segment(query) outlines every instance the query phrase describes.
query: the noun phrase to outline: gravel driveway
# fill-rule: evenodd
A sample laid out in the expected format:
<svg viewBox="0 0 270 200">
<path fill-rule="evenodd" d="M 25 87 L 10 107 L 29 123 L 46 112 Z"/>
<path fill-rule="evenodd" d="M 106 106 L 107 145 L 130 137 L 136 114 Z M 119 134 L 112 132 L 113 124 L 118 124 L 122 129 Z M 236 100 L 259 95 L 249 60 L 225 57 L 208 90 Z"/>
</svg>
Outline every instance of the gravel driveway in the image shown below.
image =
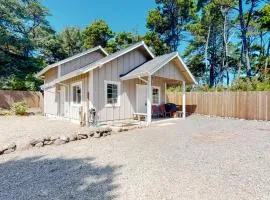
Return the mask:
<svg viewBox="0 0 270 200">
<path fill-rule="evenodd" d="M 0 146 L 11 142 L 15 142 L 18 146 L 24 146 L 26 142 L 27 144 L 31 139 L 35 139 L 46 136 L 61 136 L 66 134 L 75 133 L 80 129 L 79 125 L 75 124 L 65 121 L 49 119 L 43 116 L 34 116 L 0 116 Z"/>
<path fill-rule="evenodd" d="M 183 120 L 170 121 L 147 128 L 116 134 L 106 138 L 78 141 L 59 146 L 50 146 L 34 150 L 18 151 L 12 154 L 0 156 L 0 199 L 103 199 L 154 199 L 201 199 L 270 199 L 270 122 L 247 121 L 194 116 Z"/>
</svg>

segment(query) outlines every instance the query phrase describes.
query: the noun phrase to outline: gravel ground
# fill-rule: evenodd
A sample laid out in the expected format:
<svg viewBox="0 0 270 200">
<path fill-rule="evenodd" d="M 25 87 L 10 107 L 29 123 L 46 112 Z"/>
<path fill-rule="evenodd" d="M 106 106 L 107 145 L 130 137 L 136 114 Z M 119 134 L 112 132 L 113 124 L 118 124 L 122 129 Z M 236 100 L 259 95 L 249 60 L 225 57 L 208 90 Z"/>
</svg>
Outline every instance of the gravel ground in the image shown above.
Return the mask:
<svg viewBox="0 0 270 200">
<path fill-rule="evenodd" d="M 21 117 L 15 116 L 0 116 L 0 146 L 12 142 L 14 142 L 19 145 L 24 145 L 32 139 L 35 139 L 46 136 L 60 136 L 72 133 L 76 133 L 80 127 L 78 125 L 64 121 L 58 120 L 51 120 L 43 116 L 22 116 Z"/>
<path fill-rule="evenodd" d="M 103 199 L 151 199 L 155 200 L 160 199 L 214 199 L 270 199 L 270 122 L 262 122 L 192 116 L 184 120 L 174 120 L 154 125 L 149 128 L 139 129 L 123 133 L 116 134 L 102 139 L 93 139 L 73 142 L 60 146 L 50 146 L 38 149 L 31 149 L 0 156 L 0 199 Z"/>
</svg>

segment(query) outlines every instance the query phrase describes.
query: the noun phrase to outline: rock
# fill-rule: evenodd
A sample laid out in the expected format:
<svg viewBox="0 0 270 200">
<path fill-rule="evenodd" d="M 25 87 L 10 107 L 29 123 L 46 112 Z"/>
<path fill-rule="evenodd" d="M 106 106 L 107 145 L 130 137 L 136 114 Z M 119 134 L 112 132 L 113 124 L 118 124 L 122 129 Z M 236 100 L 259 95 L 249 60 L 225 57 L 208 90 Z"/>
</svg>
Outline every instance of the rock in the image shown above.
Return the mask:
<svg viewBox="0 0 270 200">
<path fill-rule="evenodd" d="M 78 134 L 77 137 L 78 140 L 85 139 L 89 138 L 88 137 L 88 135 L 86 134 Z"/>
<path fill-rule="evenodd" d="M 34 146 L 39 148 L 44 146 L 44 143 L 42 142 L 40 142 L 36 144 L 36 145 Z"/>
<path fill-rule="evenodd" d="M 75 134 L 71 134 L 69 137 L 70 142 L 71 141 L 73 141 L 77 140 L 77 135 Z"/>
<path fill-rule="evenodd" d="M 93 137 L 96 131 L 94 130 L 90 130 L 88 135 L 91 137 Z"/>
<path fill-rule="evenodd" d="M 51 141 L 51 137 L 49 136 L 45 136 L 43 139 L 43 141 Z"/>
<path fill-rule="evenodd" d="M 45 141 L 44 140 L 40 138 L 41 139 L 34 139 L 29 142 L 30 144 L 30 145 L 34 146 L 38 143 Z"/>
<path fill-rule="evenodd" d="M 9 149 L 8 149 L 4 151 L 4 154 L 7 154 L 15 151 L 15 149 L 13 148 Z"/>
<path fill-rule="evenodd" d="M 44 141 L 44 145 L 50 145 L 54 143 L 54 141 Z"/>
<path fill-rule="evenodd" d="M 55 146 L 56 145 L 61 145 L 66 143 L 66 141 L 65 140 L 57 139 L 54 141 Z"/>
<path fill-rule="evenodd" d="M 16 144 L 14 143 L 9 143 L 11 144 L 4 145 L 0 150 L 0 154 L 2 154 L 9 150 L 10 150 L 10 152 L 17 150 L 16 149 Z"/>
<path fill-rule="evenodd" d="M 93 137 L 96 138 L 100 138 L 102 135 L 102 133 L 98 132 L 96 132 Z"/>
<path fill-rule="evenodd" d="M 69 137 L 66 136 L 62 136 L 58 139 L 65 141 L 65 142 L 69 142 Z"/>
<path fill-rule="evenodd" d="M 5 146 L 7 147 L 4 148 L 9 149 L 16 149 L 16 144 L 15 143 L 11 143 Z"/>
<path fill-rule="evenodd" d="M 51 136 L 50 139 L 51 141 L 55 141 L 56 140 L 60 138 L 57 136 Z"/>
</svg>

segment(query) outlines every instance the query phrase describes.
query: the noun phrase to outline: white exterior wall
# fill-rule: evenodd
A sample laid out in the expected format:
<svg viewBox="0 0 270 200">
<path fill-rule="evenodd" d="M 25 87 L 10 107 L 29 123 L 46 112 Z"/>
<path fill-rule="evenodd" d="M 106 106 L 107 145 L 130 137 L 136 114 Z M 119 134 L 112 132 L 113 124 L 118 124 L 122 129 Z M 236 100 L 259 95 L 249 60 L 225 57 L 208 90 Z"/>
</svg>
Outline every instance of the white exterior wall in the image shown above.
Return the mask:
<svg viewBox="0 0 270 200">
<path fill-rule="evenodd" d="M 48 89 L 44 90 L 44 112 L 45 116 L 47 114 L 54 115 L 58 115 L 58 101 L 59 95 L 56 87 L 52 87 L 50 88 L 46 88 Z"/>
</svg>

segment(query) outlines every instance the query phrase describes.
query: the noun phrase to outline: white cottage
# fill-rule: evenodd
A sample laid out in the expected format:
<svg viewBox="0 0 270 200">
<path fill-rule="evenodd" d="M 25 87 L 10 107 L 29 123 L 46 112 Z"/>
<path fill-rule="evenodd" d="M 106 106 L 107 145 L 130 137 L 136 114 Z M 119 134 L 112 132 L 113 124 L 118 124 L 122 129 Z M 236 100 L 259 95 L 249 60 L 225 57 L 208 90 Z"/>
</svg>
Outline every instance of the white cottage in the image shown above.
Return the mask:
<svg viewBox="0 0 270 200">
<path fill-rule="evenodd" d="M 151 123 L 151 112 L 152 104 L 158 105 L 166 102 L 166 90 L 167 84 L 182 84 L 184 89 L 186 84 L 195 84 L 196 82 L 193 76 L 177 52 L 155 57 L 146 44 L 142 41 L 110 55 L 100 46 L 89 50 L 48 66 L 37 74 L 44 79 L 44 114 L 49 117 L 55 117 L 85 124 L 89 124 L 89 112 L 93 107 L 96 111 L 96 115 L 98 122 L 129 119 L 133 118 L 134 113 L 145 114 L 148 122 Z M 185 118 L 185 103 L 183 103 L 183 114 Z M 183 95 L 183 102 L 185 102 L 185 95 Z"/>
</svg>

